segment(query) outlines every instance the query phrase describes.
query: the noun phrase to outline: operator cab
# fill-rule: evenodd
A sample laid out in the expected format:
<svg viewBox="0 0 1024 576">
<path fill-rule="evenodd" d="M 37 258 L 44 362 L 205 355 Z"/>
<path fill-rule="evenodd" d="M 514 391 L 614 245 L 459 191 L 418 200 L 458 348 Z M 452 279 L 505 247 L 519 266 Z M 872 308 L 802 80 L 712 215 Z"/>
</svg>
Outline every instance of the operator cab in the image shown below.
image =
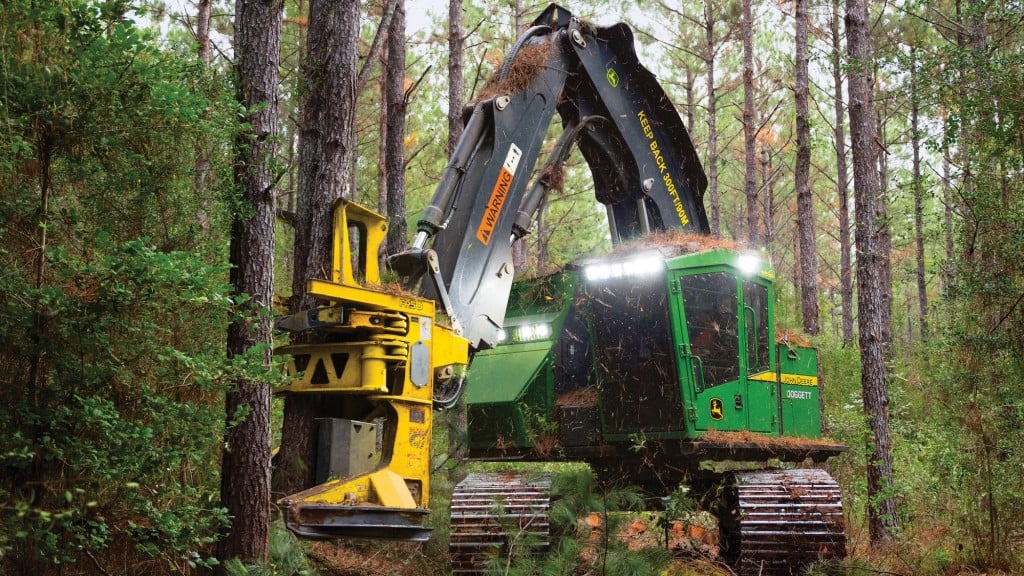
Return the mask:
<svg viewBox="0 0 1024 576">
<path fill-rule="evenodd" d="M 648 440 L 697 439 L 709 431 L 819 437 L 816 351 L 786 343 L 774 344 L 773 272 L 754 255 L 685 244 L 623 251 L 550 276 L 516 283 L 499 345 L 495 349 L 478 352 L 470 369 L 467 396 L 472 444 L 476 449 L 530 449 L 554 435 L 559 446 L 565 447 L 634 442 L 638 436 Z"/>
</svg>

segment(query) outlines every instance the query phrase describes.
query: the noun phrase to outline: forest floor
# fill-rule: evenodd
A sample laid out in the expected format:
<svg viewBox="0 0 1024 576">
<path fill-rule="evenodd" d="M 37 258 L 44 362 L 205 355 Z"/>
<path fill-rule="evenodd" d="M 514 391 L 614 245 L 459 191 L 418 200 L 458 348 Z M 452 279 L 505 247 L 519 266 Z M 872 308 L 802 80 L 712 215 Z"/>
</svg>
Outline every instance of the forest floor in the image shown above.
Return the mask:
<svg viewBox="0 0 1024 576">
<path fill-rule="evenodd" d="M 657 524 L 654 516 L 648 513 L 631 513 L 628 517 L 616 519 L 614 531 L 615 545 L 634 552 L 649 548 L 665 547 L 667 541 L 673 557 L 667 568 L 659 573 L 665 576 L 731 576 L 733 572 L 718 561 L 718 530 L 710 527 L 713 521 L 699 516 L 689 523 L 673 522 L 667 530 Z M 339 541 L 313 543 L 309 554 L 319 573 L 326 576 L 441 576 L 449 573 L 447 553 L 430 544 Z M 582 546 L 576 574 L 592 573 L 591 568 L 601 561 L 602 520 L 597 514 L 579 520 L 579 531 L 594 546 Z"/>
</svg>

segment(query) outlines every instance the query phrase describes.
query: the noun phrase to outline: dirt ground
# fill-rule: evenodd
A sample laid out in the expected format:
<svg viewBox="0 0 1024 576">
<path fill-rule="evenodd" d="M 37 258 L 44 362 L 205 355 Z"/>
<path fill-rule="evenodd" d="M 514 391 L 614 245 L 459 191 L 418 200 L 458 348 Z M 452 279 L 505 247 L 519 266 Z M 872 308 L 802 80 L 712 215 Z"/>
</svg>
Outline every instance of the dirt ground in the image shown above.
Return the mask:
<svg viewBox="0 0 1024 576">
<path fill-rule="evenodd" d="M 686 521 L 672 521 L 667 529 L 659 524 L 656 513 L 640 512 L 616 518 L 616 538 L 631 550 L 653 547 L 664 547 L 667 535 L 669 549 L 673 552 L 673 560 L 663 576 L 728 576 L 733 574 L 727 567 L 718 563 L 718 535 L 714 520 L 709 515 L 695 514 Z M 362 542 L 357 541 L 315 542 L 310 549 L 310 555 L 317 573 L 327 576 L 440 576 L 448 574 L 447 555 L 434 544 Z M 579 520 L 583 533 L 590 529 L 590 538 L 599 539 L 603 536 L 602 518 L 595 514 Z M 580 557 L 580 573 L 587 573 L 586 566 L 596 560 L 585 554 Z"/>
</svg>

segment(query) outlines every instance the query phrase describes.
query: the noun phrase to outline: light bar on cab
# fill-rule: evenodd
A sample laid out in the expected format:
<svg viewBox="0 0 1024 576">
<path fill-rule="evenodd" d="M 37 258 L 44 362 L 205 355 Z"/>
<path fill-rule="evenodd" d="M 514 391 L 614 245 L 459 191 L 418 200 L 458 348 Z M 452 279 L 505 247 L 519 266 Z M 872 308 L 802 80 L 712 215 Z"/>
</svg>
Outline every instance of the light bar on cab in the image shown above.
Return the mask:
<svg viewBox="0 0 1024 576">
<path fill-rule="evenodd" d="M 664 270 L 664 261 L 660 254 L 653 254 L 647 253 L 626 260 L 594 262 L 586 265 L 584 269 L 584 275 L 588 281 L 593 282 L 623 278 L 649 276 L 657 274 Z"/>
</svg>

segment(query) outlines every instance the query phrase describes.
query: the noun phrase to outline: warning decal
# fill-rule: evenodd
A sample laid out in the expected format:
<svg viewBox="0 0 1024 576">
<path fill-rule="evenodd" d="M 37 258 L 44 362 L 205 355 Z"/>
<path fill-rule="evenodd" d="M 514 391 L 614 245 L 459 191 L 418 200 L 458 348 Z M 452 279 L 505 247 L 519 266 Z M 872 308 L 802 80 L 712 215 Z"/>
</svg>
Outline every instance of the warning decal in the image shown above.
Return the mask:
<svg viewBox="0 0 1024 576">
<path fill-rule="evenodd" d="M 517 167 L 523 152 L 513 143 L 511 145 L 489 199 L 482 219 L 478 228 L 476 236 L 484 245 L 488 245 L 490 241 L 509 192 Z"/>
</svg>

